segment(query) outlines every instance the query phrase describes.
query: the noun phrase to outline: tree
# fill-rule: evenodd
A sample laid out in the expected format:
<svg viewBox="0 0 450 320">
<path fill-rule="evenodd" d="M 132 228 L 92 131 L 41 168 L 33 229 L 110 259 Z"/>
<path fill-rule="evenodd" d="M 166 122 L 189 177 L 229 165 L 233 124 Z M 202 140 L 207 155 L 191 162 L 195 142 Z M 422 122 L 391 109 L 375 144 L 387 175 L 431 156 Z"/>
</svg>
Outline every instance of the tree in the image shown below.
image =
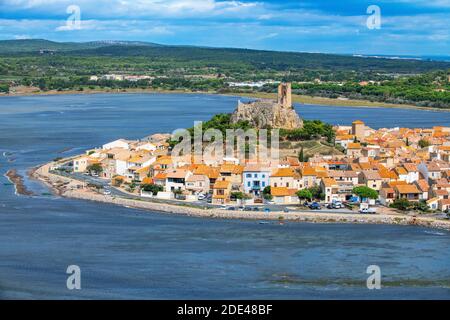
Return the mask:
<svg viewBox="0 0 450 320">
<path fill-rule="evenodd" d="M 103 169 L 101 165 L 97 163 L 95 164 L 90 165 L 87 167 L 87 171 L 91 173 L 96 173 L 97 175 L 101 173 L 102 171 L 103 173 Z"/>
<path fill-rule="evenodd" d="M 413 209 L 419 211 L 424 212 L 424 213 L 429 211 L 428 205 L 427 204 L 425 200 L 421 200 L 418 202 L 416 202 L 412 204 Z"/>
<path fill-rule="evenodd" d="M 390 207 L 395 208 L 400 210 L 405 211 L 411 208 L 411 204 L 408 200 L 404 198 L 399 198 L 401 199 L 396 199 L 390 206 Z"/>
<path fill-rule="evenodd" d="M 359 187 L 355 187 L 352 192 L 356 195 L 363 199 L 378 199 L 378 192 L 375 190 L 371 188 L 365 186 L 361 186 Z"/>
<path fill-rule="evenodd" d="M 156 196 L 158 193 L 159 192 L 163 191 L 163 187 L 159 185 L 151 184 L 145 184 L 141 185 L 141 190 L 145 191 L 146 192 L 150 192 L 154 195 Z"/>
<path fill-rule="evenodd" d="M 8 84 L 6 84 L 0 83 L 0 93 L 9 93 L 10 88 Z"/>
<path fill-rule="evenodd" d="M 305 199 L 312 201 L 313 195 L 311 191 L 307 189 L 302 189 L 304 190 L 299 190 L 296 194 L 300 200 Z"/>
<path fill-rule="evenodd" d="M 312 196 L 312 198 L 317 199 L 322 199 L 324 196 L 322 192 L 320 187 L 318 186 L 314 186 L 307 189 L 307 190 L 311 192 Z"/>
<path fill-rule="evenodd" d="M 424 148 L 430 146 L 430 142 L 426 140 L 422 139 L 418 142 L 418 146 L 419 144 L 420 148 Z"/>
<path fill-rule="evenodd" d="M 231 197 L 239 200 L 243 200 L 250 199 L 250 195 L 249 197 L 248 195 L 244 193 L 239 191 L 240 192 L 233 192 L 231 193 Z"/>
<path fill-rule="evenodd" d="M 263 195 L 264 199 L 269 201 L 273 199 L 273 196 L 271 194 L 271 186 L 268 186 L 263 189 Z"/>
<path fill-rule="evenodd" d="M 298 158 L 300 162 L 305 162 L 304 152 L 304 148 L 302 147 L 299 153 L 299 154 Z"/>
</svg>

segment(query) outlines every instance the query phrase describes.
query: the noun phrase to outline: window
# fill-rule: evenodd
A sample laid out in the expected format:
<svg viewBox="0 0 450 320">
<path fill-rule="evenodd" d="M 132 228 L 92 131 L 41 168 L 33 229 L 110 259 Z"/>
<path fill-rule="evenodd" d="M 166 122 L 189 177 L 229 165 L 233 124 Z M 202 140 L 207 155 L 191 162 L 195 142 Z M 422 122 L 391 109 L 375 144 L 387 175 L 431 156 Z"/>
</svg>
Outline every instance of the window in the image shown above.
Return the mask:
<svg viewBox="0 0 450 320">
<path fill-rule="evenodd" d="M 251 178 L 253 176 L 250 174 L 246 174 L 246 178 Z"/>
<path fill-rule="evenodd" d="M 247 182 L 247 186 L 250 187 L 251 187 L 251 183 L 249 182 Z"/>
<path fill-rule="evenodd" d="M 265 178 L 265 174 L 264 175 L 263 173 L 262 178 Z"/>
<path fill-rule="evenodd" d="M 254 176 L 254 178 L 257 178 L 258 176 L 259 175 L 255 173 Z"/>
</svg>

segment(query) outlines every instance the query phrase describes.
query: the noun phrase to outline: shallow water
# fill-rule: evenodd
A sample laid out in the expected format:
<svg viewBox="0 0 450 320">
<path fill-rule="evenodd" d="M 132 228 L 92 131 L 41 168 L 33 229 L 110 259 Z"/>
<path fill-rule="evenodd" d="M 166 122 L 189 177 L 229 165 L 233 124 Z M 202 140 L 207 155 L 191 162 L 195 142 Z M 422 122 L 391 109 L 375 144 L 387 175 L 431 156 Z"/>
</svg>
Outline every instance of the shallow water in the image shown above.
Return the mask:
<svg viewBox="0 0 450 320">
<path fill-rule="evenodd" d="M 120 137 L 139 138 L 153 133 L 171 131 L 177 127 L 191 127 L 194 120 L 205 120 L 215 113 L 232 111 L 238 99 L 233 97 L 198 95 L 165 95 L 161 94 L 101 95 L 22 97 L 0 98 L 0 298 L 53 299 L 107 298 L 150 299 L 288 298 L 403 299 L 450 299 L 450 232 L 414 227 L 363 225 L 285 224 L 201 219 L 167 215 L 101 204 L 41 195 L 49 191 L 39 183 L 26 181 L 27 186 L 40 196 L 34 197 L 16 196 L 3 174 L 12 167 L 24 175 L 29 168 L 57 157 L 71 155 Z M 418 126 L 449 125 L 450 113 L 392 109 L 363 109 L 332 107 L 298 106 L 303 116 L 335 123 L 348 124 L 357 117 L 372 126 Z M 66 267 L 74 264 L 80 266 L 82 274 L 82 291 L 69 291 L 66 287 Z M 382 274 L 382 289 L 373 291 L 366 289 L 366 268 L 370 265 L 380 265 Z"/>
</svg>

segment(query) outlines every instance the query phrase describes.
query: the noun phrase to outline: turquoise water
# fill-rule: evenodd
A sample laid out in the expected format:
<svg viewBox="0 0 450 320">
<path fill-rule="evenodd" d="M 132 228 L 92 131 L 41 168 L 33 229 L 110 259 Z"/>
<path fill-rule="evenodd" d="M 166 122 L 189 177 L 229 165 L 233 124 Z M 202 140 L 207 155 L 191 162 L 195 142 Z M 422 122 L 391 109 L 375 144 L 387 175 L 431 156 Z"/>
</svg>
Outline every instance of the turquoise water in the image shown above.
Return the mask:
<svg viewBox="0 0 450 320">
<path fill-rule="evenodd" d="M 95 95 L 0 98 L 0 299 L 54 299 L 113 298 L 141 299 L 214 299 L 229 298 L 268 299 L 335 299 L 446 299 L 450 298 L 450 233 L 415 227 L 357 225 L 285 224 L 202 219 L 173 216 L 50 196 L 23 197 L 14 195 L 14 187 L 9 185 L 3 175 L 11 167 L 24 174 L 28 168 L 60 156 L 67 156 L 120 137 L 139 138 L 152 133 L 170 131 L 178 127 L 190 127 L 195 120 L 205 120 L 215 113 L 232 111 L 239 98 L 207 95 Z M 450 125 L 450 113 L 392 109 L 363 109 L 332 107 L 296 106 L 305 118 L 316 118 L 333 123 L 348 124 L 356 118 L 364 120 L 373 127 L 390 126 L 417 126 Z M 373 264 L 381 266 L 383 289 L 370 292 L 366 287 L 366 267 Z M 66 287 L 66 267 L 74 264 L 80 266 L 82 274 L 82 291 L 69 291 Z M 37 182 L 26 181 L 27 185 L 39 195 L 48 190 Z"/>
</svg>

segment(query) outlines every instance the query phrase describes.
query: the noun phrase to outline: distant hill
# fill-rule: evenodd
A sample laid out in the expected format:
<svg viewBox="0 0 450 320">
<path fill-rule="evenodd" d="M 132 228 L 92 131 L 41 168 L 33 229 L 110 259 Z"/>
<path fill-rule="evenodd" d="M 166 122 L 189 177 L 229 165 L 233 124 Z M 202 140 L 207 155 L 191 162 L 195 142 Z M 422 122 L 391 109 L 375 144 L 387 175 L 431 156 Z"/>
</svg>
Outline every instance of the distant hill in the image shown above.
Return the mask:
<svg viewBox="0 0 450 320">
<path fill-rule="evenodd" d="M 313 53 L 283 52 L 243 49 L 221 48 L 213 48 L 182 46 L 126 46 L 114 45 L 78 50 L 69 52 L 69 55 L 123 57 L 146 57 L 156 59 L 163 57 L 167 59 L 173 59 L 177 61 L 193 62 L 205 64 L 213 64 L 218 65 L 230 63 L 241 63 L 261 69 L 272 69 L 282 71 L 293 69 L 297 70 L 304 69 L 315 70 L 376 71 L 386 73 L 419 73 L 450 68 L 450 62 L 438 61 L 424 61 L 416 59 L 397 59 L 348 56 L 344 55 Z"/>
<path fill-rule="evenodd" d="M 147 57 L 153 59 L 168 59 L 180 62 L 221 65 L 240 64 L 250 65 L 255 68 L 284 71 L 292 69 L 299 70 L 318 70 L 371 71 L 387 73 L 419 73 L 450 68 L 450 62 L 440 61 L 424 61 L 416 59 L 390 59 L 342 55 L 311 53 L 264 51 L 260 50 L 182 46 L 167 46 L 153 43 L 133 41 L 98 41 L 81 43 L 73 42 L 56 42 L 39 39 L 29 40 L 8 40 L 0 41 L 0 55 L 7 56 L 31 56 L 40 55 L 40 50 L 46 50 L 58 55 L 88 57 L 100 56 L 111 57 Z"/>
<path fill-rule="evenodd" d="M 160 45 L 151 43 L 132 41 L 97 41 L 80 43 L 78 42 L 57 42 L 41 39 L 25 39 L 23 40 L 4 40 L 0 41 L 0 55 L 8 54 L 27 54 L 38 53 L 42 50 L 46 50 L 60 52 L 64 52 L 99 48 L 107 46 L 119 46 L 123 47 L 130 46 L 136 47 L 147 46 L 160 46 Z"/>
</svg>

